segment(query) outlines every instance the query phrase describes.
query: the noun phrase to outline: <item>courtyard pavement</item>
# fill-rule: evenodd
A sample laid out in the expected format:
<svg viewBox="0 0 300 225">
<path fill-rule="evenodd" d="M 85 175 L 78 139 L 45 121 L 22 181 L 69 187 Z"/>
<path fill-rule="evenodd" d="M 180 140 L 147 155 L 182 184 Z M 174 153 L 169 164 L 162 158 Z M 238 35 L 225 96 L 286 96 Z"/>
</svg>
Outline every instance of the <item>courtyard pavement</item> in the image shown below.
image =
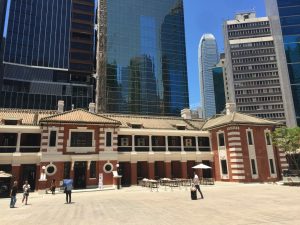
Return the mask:
<svg viewBox="0 0 300 225">
<path fill-rule="evenodd" d="M 65 204 L 65 194 L 56 194 L 56 195 L 33 193 L 29 196 L 29 205 L 22 205 L 21 200 L 22 194 L 18 194 L 18 199 L 16 205 L 17 208 L 9 209 L 9 199 L 0 199 L 0 225 L 10 224 L 19 225 L 53 225 L 57 224 L 62 225 L 90 225 L 94 224 L 111 225 L 119 224 L 126 225 L 170 225 L 181 225 L 206 224 L 210 225 L 219 224 L 224 224 L 228 225 L 237 224 L 266 224 L 277 225 L 288 224 L 292 225 L 300 224 L 300 187 L 291 187 L 272 184 L 248 184 L 218 183 L 213 186 L 201 186 L 204 198 L 193 202 L 190 198 L 190 191 L 183 188 L 181 189 L 176 188 L 172 190 L 161 188 L 157 191 L 151 192 L 149 188 L 137 187 L 124 188 L 120 190 L 113 190 L 89 192 L 78 192 L 72 194 L 72 204 Z"/>
</svg>

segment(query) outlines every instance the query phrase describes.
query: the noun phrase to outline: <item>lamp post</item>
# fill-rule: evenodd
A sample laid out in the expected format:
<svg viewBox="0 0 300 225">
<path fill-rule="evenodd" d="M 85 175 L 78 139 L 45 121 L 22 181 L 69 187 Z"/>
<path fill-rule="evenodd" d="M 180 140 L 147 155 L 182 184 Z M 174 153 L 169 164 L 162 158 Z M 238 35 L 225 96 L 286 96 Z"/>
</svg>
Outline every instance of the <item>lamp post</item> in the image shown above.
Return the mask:
<svg viewBox="0 0 300 225">
<path fill-rule="evenodd" d="M 120 184 L 121 174 L 120 176 L 119 172 L 120 174 L 119 163 L 116 164 L 118 176 L 117 177 L 117 189 L 120 189 Z"/>
</svg>

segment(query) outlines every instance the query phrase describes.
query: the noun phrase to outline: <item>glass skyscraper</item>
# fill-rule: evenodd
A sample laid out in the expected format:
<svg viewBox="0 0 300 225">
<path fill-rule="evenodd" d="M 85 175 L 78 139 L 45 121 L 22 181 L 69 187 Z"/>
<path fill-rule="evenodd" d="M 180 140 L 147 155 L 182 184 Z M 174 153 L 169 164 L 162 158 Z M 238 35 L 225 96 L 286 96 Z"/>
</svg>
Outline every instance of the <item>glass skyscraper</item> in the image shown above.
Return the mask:
<svg viewBox="0 0 300 225">
<path fill-rule="evenodd" d="M 180 115 L 180 110 L 189 106 L 186 61 L 183 0 L 149 0 L 145 1 L 137 0 L 116 0 L 112 1 L 100 0 L 100 4 L 104 10 L 100 22 L 100 26 L 105 28 L 100 38 L 104 44 L 100 46 L 100 60 L 105 62 L 103 65 L 105 68 L 100 76 L 106 76 L 106 81 L 105 90 L 100 90 L 106 99 L 106 111 L 117 113 L 143 114 Z"/>
<path fill-rule="evenodd" d="M 29 1 L 17 0 L 11 0 L 9 11 L 9 15 L 7 32 L 4 55 L 4 72 L 3 83 L 0 102 L 0 107 L 47 109 L 56 109 L 58 100 L 65 100 L 65 109 L 71 109 L 73 104 L 76 107 L 87 107 L 89 103 L 93 101 L 93 86 L 91 76 L 93 72 L 94 44 L 94 24 L 95 4 L 93 0 L 33 0 Z"/>
<path fill-rule="evenodd" d="M 212 70 L 213 77 L 214 91 L 215 100 L 216 114 L 220 114 L 224 111 L 226 103 L 226 97 L 224 83 L 224 74 L 225 70 L 224 66 L 225 60 L 225 55 L 223 52 L 220 56 L 220 60 L 219 62 Z"/>
<path fill-rule="evenodd" d="M 4 29 L 5 18 L 6 12 L 7 0 L 0 0 L 0 91 L 2 86 L 3 72 L 3 59 L 4 41 L 3 35 Z"/>
<path fill-rule="evenodd" d="M 276 49 L 278 52 L 281 61 L 280 65 L 282 72 L 282 82 L 285 87 L 286 95 L 290 96 L 289 105 L 289 115 L 292 119 L 297 121 L 298 126 L 300 126 L 300 0 L 266 0 L 267 12 L 271 20 L 271 25 L 272 31 L 275 36 Z M 289 126 L 295 126 L 297 123 L 293 123 Z"/>
<path fill-rule="evenodd" d="M 203 118 L 207 118 L 211 117 L 216 114 L 215 98 L 214 91 L 213 74 L 212 70 L 218 62 L 218 55 L 217 44 L 215 38 L 212 34 L 204 34 L 200 40 L 198 52 L 199 74 L 200 85 L 201 97 L 201 104 L 203 111 Z"/>
</svg>

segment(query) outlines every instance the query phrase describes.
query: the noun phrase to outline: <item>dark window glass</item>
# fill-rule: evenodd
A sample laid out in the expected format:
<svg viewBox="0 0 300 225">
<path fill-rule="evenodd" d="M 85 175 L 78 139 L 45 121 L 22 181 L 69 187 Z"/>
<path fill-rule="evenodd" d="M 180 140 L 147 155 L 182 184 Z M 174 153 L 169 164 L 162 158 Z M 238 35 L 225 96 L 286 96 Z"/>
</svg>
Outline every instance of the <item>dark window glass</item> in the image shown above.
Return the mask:
<svg viewBox="0 0 300 225">
<path fill-rule="evenodd" d="M 96 178 L 96 161 L 91 161 L 90 166 L 90 178 Z"/>
<path fill-rule="evenodd" d="M 275 172 L 274 168 L 274 164 L 273 159 L 269 159 L 270 166 L 271 174 L 274 174 Z"/>
<path fill-rule="evenodd" d="M 4 124 L 7 125 L 17 125 L 18 124 L 18 120 L 4 120 Z"/>
<path fill-rule="evenodd" d="M 87 71 L 91 71 L 92 69 L 92 65 L 90 64 L 79 64 L 71 63 L 70 66 L 71 69 L 76 70 Z"/>
<path fill-rule="evenodd" d="M 277 0 L 278 7 L 282 7 L 291 6 L 300 5 L 299 0 Z"/>
<path fill-rule="evenodd" d="M 91 21 L 93 18 L 93 16 L 84 14 L 74 13 L 73 14 L 73 18 L 76 19 L 88 21 Z"/>
<path fill-rule="evenodd" d="M 282 33 L 285 35 L 296 35 L 300 33 L 300 25 L 296 25 L 298 26 L 294 26 L 282 27 Z"/>
<path fill-rule="evenodd" d="M 210 146 L 210 142 L 209 137 L 198 137 L 198 146 L 201 147 L 201 146 L 205 147 Z"/>
<path fill-rule="evenodd" d="M 81 30 L 90 31 L 92 30 L 91 25 L 87 24 L 77 23 L 73 22 L 72 25 L 72 29 L 77 29 Z"/>
<path fill-rule="evenodd" d="M 293 16 L 291 17 L 286 17 L 280 18 L 281 24 L 283 26 L 291 25 L 295 25 L 300 24 L 300 16 Z"/>
<path fill-rule="evenodd" d="M 284 45 L 285 49 L 286 57 L 287 59 L 287 63 L 300 63 L 300 43 L 289 43 Z"/>
<path fill-rule="evenodd" d="M 74 9 L 81 10 L 85 12 L 90 11 L 91 13 L 94 9 L 94 7 L 92 6 L 86 5 L 75 3 L 72 4 L 73 8 Z"/>
<path fill-rule="evenodd" d="M 266 136 L 267 145 L 271 145 L 271 139 L 269 131 L 268 133 L 267 131 Z"/>
<path fill-rule="evenodd" d="M 224 133 L 220 133 L 219 132 L 218 137 L 219 146 L 225 146 L 225 144 Z"/>
<path fill-rule="evenodd" d="M 91 132 L 71 132 L 71 147 L 92 147 L 93 133 Z"/>
<path fill-rule="evenodd" d="M 27 151 L 30 152 L 31 150 L 33 151 L 37 151 L 38 148 L 39 150 L 41 143 L 41 134 L 29 133 L 22 133 L 21 136 L 20 145 L 21 143 L 21 148 L 24 147 L 28 147 Z M 31 147 L 35 147 L 36 148 L 31 148 Z"/>
<path fill-rule="evenodd" d="M 76 42 L 72 42 L 71 44 L 71 48 L 76 49 L 85 50 L 90 51 L 92 49 L 92 45 L 90 44 Z"/>
<path fill-rule="evenodd" d="M 299 3 L 297 4 L 298 6 L 293 7 L 289 7 L 279 8 L 279 13 L 280 17 L 286 16 L 299 15 L 300 13 L 300 7 Z"/>
<path fill-rule="evenodd" d="M 298 85 L 293 85 L 291 86 L 292 88 L 293 97 L 295 108 L 297 119 L 300 120 L 300 84 Z M 297 124 L 300 125 L 300 123 Z"/>
<path fill-rule="evenodd" d="M 70 179 L 70 174 L 71 166 L 71 162 L 64 162 L 64 174 L 63 175 L 64 179 Z"/>
<path fill-rule="evenodd" d="M 113 168 L 112 168 L 111 164 L 106 164 L 104 169 L 105 169 L 106 172 L 111 172 Z"/>
<path fill-rule="evenodd" d="M 17 144 L 17 134 L 15 133 L 0 133 L 0 146 L 16 146 Z"/>
<path fill-rule="evenodd" d="M 228 174 L 227 165 L 227 161 L 225 160 L 221 160 L 221 162 L 222 174 L 228 175 L 226 174 Z"/>
<path fill-rule="evenodd" d="M 256 160 L 252 159 L 251 160 L 252 174 L 255 175 L 257 174 L 256 166 L 255 161 Z"/>
<path fill-rule="evenodd" d="M 247 131 L 248 141 L 248 145 L 253 145 L 252 134 L 252 132 L 251 131 Z"/>
<path fill-rule="evenodd" d="M 72 36 L 74 39 L 86 40 L 90 40 L 92 36 L 89 34 L 87 34 L 74 32 L 73 31 Z"/>
<path fill-rule="evenodd" d="M 106 132 L 106 147 L 111 147 L 112 145 L 112 132 Z"/>
<path fill-rule="evenodd" d="M 55 131 L 50 131 L 50 137 L 49 146 L 51 147 L 55 147 L 56 145 L 56 136 L 57 132 Z"/>
<path fill-rule="evenodd" d="M 74 59 L 80 60 L 83 61 L 91 61 L 92 59 L 92 55 L 88 53 L 84 53 L 72 52 L 71 54 L 71 58 Z"/>
<path fill-rule="evenodd" d="M 300 68 L 300 63 L 295 63 L 297 64 L 288 64 L 288 68 L 289 72 L 290 80 L 292 84 L 299 83 L 300 83 L 300 72 L 299 74 Z M 287 55 L 287 59 L 289 60 L 290 55 Z"/>
</svg>

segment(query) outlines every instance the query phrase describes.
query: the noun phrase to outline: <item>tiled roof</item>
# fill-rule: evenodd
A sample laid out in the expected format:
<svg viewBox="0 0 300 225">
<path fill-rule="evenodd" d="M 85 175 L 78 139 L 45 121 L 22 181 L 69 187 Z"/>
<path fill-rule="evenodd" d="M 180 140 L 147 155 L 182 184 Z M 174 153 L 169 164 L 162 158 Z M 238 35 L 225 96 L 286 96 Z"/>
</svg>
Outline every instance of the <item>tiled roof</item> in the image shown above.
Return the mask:
<svg viewBox="0 0 300 225">
<path fill-rule="evenodd" d="M 1 125 L 1 121 L 6 119 L 9 120 L 13 119 L 18 120 L 22 120 L 21 125 L 37 125 L 41 118 L 45 117 L 50 116 L 57 113 L 56 111 L 46 110 L 40 110 L 20 109 L 16 109 L 4 108 L 0 108 L 0 123 Z"/>
<path fill-rule="evenodd" d="M 204 120 L 200 119 L 191 119 L 187 120 L 180 117 L 176 117 L 154 116 L 149 116 L 135 115 L 113 114 L 99 114 L 104 116 L 121 122 L 121 127 L 125 128 L 129 128 L 131 124 L 141 124 L 143 129 L 168 129 L 177 130 L 177 129 L 176 125 L 185 126 L 186 126 L 186 130 L 201 130 L 202 127 L 205 122 Z"/>
<path fill-rule="evenodd" d="M 232 123 L 233 124 L 247 124 L 266 125 L 278 125 L 279 123 L 269 120 L 260 118 L 253 116 L 237 112 L 235 112 L 233 113 L 228 115 L 224 115 L 217 117 L 212 118 L 207 121 L 204 125 L 202 129 L 205 130 L 211 129 L 216 127 L 220 127 L 220 126 Z"/>
<path fill-rule="evenodd" d="M 68 111 L 54 115 L 47 117 L 42 118 L 40 121 L 41 123 L 46 122 L 50 122 L 69 123 L 81 123 L 100 124 L 120 124 L 119 122 L 110 118 L 107 118 L 101 115 L 96 115 L 98 114 L 91 113 L 83 109 L 73 109 L 75 110 Z"/>
</svg>

